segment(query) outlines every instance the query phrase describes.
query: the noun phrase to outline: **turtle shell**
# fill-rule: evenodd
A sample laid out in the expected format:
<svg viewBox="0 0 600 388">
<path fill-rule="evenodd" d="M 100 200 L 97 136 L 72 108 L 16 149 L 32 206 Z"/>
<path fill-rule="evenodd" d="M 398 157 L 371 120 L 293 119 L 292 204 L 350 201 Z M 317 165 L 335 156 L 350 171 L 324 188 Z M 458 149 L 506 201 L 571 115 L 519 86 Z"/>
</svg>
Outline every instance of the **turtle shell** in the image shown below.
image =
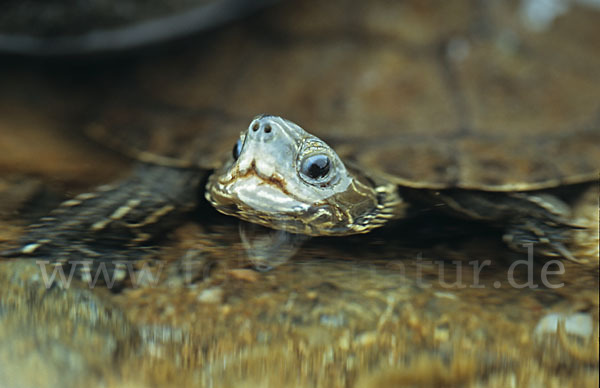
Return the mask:
<svg viewBox="0 0 600 388">
<path fill-rule="evenodd" d="M 568 9 L 545 19 L 517 1 L 369 1 L 334 0 L 285 3 L 173 53 L 144 61 L 115 82 L 94 121 L 114 142 L 141 150 L 138 155 L 161 155 L 176 163 L 212 168 L 228 155 L 239 134 L 257 113 L 269 113 L 286 117 L 328 142 L 344 158 L 352 159 L 364 168 L 411 187 L 435 188 L 454 187 L 500 191 L 539 189 L 596 179 L 600 168 L 600 27 L 600 10 L 583 3 L 569 3 Z"/>
</svg>

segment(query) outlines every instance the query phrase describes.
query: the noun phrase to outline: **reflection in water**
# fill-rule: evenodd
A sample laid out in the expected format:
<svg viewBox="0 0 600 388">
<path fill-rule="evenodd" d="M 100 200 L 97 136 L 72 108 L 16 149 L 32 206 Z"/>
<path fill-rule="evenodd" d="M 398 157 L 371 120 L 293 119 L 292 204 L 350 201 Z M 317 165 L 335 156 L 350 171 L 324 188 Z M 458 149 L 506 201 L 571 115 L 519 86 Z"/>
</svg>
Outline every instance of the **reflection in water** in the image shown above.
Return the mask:
<svg viewBox="0 0 600 388">
<path fill-rule="evenodd" d="M 309 239 L 309 236 L 289 233 L 284 231 L 267 229 L 257 225 L 244 222 L 240 222 L 239 227 L 240 237 L 247 256 L 249 260 L 253 264 L 254 268 L 260 271 L 268 271 L 288 261 L 297 251 L 303 242 Z"/>
</svg>

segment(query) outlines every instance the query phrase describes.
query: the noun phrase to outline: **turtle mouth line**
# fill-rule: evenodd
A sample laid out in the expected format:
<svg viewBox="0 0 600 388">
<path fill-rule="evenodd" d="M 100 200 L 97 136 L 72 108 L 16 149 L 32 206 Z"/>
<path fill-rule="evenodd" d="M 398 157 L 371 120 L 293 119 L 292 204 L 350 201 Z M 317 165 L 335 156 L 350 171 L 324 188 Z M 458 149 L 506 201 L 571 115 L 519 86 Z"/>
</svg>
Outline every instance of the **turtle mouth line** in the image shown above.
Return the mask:
<svg viewBox="0 0 600 388">
<path fill-rule="evenodd" d="M 226 187 L 231 186 L 237 181 L 254 177 L 258 178 L 262 184 L 270 186 L 281 192 L 284 195 L 300 203 L 306 203 L 301 199 L 293 194 L 287 189 L 287 185 L 284 178 L 275 174 L 268 176 L 259 173 L 257 169 L 255 160 L 253 160 L 247 170 L 242 173 L 237 167 L 230 173 L 231 177 L 227 179 L 218 179 L 219 189 L 223 192 L 233 196 L 234 193 L 226 189 Z"/>
</svg>

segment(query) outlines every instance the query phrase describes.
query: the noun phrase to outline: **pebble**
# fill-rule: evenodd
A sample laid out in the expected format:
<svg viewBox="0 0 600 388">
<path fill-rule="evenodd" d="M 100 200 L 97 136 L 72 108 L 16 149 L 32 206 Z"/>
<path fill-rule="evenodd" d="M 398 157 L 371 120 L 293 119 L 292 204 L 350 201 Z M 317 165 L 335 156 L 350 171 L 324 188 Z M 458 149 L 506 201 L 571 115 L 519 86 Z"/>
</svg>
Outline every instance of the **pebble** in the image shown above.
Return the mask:
<svg viewBox="0 0 600 388">
<path fill-rule="evenodd" d="M 569 334 L 578 336 L 584 338 L 591 336 L 594 330 L 593 319 L 588 313 L 576 313 L 568 315 L 559 313 L 550 313 L 540 319 L 534 331 L 535 336 L 540 336 L 548 333 L 553 334 L 557 332 L 559 320 L 564 322 L 565 331 Z"/>
<path fill-rule="evenodd" d="M 208 303 L 221 303 L 221 302 L 223 298 L 223 291 L 221 288 L 215 287 L 213 288 L 208 288 L 200 292 L 201 293 L 197 296 L 197 300 L 201 302 Z"/>
<path fill-rule="evenodd" d="M 260 277 L 259 273 L 253 270 L 247 269 L 233 269 L 228 271 L 228 274 L 232 277 L 239 280 L 242 280 L 250 282 L 254 282 L 258 281 Z"/>
</svg>

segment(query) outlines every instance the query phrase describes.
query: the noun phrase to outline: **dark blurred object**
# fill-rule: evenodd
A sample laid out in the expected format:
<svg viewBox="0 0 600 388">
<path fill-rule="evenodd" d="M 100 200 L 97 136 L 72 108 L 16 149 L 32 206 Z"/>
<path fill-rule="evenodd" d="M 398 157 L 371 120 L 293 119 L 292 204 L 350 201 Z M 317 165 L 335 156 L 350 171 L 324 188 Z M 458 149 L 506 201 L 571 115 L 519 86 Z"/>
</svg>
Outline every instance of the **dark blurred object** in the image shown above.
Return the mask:
<svg viewBox="0 0 600 388">
<path fill-rule="evenodd" d="M 121 50 L 182 36 L 205 29 L 211 28 L 278 0 L 173 0 L 169 1 L 149 0 L 5 0 L 0 3 L 0 51 L 11 53 L 31 55 L 59 55 L 82 54 Z"/>
</svg>

